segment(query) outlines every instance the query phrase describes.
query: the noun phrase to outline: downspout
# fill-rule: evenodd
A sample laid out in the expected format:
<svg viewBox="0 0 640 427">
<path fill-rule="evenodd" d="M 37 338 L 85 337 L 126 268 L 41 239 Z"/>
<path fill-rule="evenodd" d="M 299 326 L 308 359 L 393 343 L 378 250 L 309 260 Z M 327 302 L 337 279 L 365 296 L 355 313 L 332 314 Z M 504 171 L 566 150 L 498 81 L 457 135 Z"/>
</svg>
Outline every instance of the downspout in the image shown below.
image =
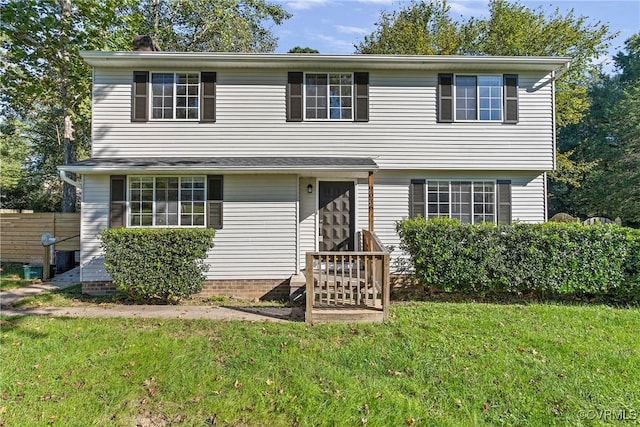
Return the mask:
<svg viewBox="0 0 640 427">
<path fill-rule="evenodd" d="M 81 191 L 82 191 L 82 183 L 78 181 L 74 180 L 70 178 L 66 175 L 66 171 L 59 169 L 59 175 L 61 179 L 65 182 L 66 182 L 75 187 Z"/>
<path fill-rule="evenodd" d="M 552 114 L 552 169 L 554 172 L 557 168 L 557 143 L 556 120 L 555 84 L 556 80 L 566 73 L 569 69 L 570 62 L 566 62 L 559 70 L 553 70 L 551 78 Z M 548 191 L 548 175 L 546 170 L 543 175 L 544 183 L 544 222 L 548 221 L 549 198 Z"/>
<path fill-rule="evenodd" d="M 555 107 L 556 109 L 555 94 L 555 81 L 558 77 L 555 70 L 552 73 L 551 87 L 552 105 L 552 140 L 553 150 L 552 155 L 553 159 L 552 166 L 552 170 L 555 171 L 557 167 L 556 150 L 557 152 L 556 133 L 556 112 Z"/>
</svg>

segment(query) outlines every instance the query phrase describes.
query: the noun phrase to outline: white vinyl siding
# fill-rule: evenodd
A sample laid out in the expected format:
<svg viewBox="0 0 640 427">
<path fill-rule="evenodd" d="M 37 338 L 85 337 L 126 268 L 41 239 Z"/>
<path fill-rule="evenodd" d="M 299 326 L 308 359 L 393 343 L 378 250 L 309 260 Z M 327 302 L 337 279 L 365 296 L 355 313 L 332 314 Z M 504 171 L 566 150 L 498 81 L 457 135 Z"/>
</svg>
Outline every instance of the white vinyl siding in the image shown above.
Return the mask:
<svg viewBox="0 0 640 427">
<path fill-rule="evenodd" d="M 293 175 L 225 175 L 225 228 L 216 232 L 215 245 L 206 261 L 212 266 L 206 276 L 210 279 L 285 279 L 296 272 L 296 255 L 300 266 L 304 268 L 304 256 L 307 251 L 316 251 L 317 241 L 316 196 L 316 178 L 298 178 Z M 385 246 L 392 250 L 392 271 L 400 272 L 404 261 L 395 228 L 397 221 L 408 217 L 410 180 L 417 177 L 442 181 L 455 180 L 473 180 L 510 179 L 512 183 L 512 221 L 529 222 L 543 222 L 545 217 L 544 175 L 524 172 L 470 172 L 408 171 L 386 171 L 375 174 L 374 204 L 375 208 L 374 229 Z M 81 220 L 82 245 L 81 249 L 82 281 L 108 281 L 110 277 L 104 268 L 103 254 L 96 234 L 108 226 L 109 176 L 85 175 Z M 366 178 L 357 182 L 356 197 L 356 233 L 368 227 L 368 186 Z M 308 184 L 313 184 L 313 193 L 309 194 L 306 189 Z M 298 190 L 300 195 L 299 209 L 296 200 Z M 298 240 L 296 234 L 297 227 L 300 234 Z"/>
<path fill-rule="evenodd" d="M 131 122 L 131 90 L 132 70 L 97 68 L 95 72 L 92 151 L 92 157 L 142 157 L 165 156 L 188 157 L 245 156 L 306 156 L 333 155 L 375 158 L 381 169 L 484 170 L 549 170 L 553 168 L 552 86 L 543 74 L 519 73 L 519 123 L 508 125 L 491 121 L 480 121 L 443 124 L 436 122 L 436 73 L 412 71 L 369 71 L 369 122 L 338 121 L 286 122 L 286 97 L 287 70 L 219 70 L 217 74 L 216 123 L 152 120 L 148 122 Z"/>
<path fill-rule="evenodd" d="M 208 279 L 286 279 L 296 272 L 296 197 L 297 177 L 293 175 L 226 175 L 224 179 L 225 190 L 224 213 L 224 229 L 216 230 L 214 245 L 206 261 L 211 266 L 206 275 Z M 104 257 L 97 235 L 101 230 L 108 227 L 109 185 L 109 176 L 97 176 L 85 175 L 81 219 L 82 248 L 81 253 L 82 281 L 110 281 L 110 275 L 104 270 Z"/>
<path fill-rule="evenodd" d="M 106 271 L 104 265 L 104 258 L 101 246 L 97 236 L 101 231 L 109 226 L 109 210 L 110 176 L 103 176 L 85 175 L 82 180 L 83 186 L 81 208 L 81 230 L 80 261 L 81 271 L 80 280 L 84 282 L 97 281 L 108 281 L 112 278 Z"/>
<path fill-rule="evenodd" d="M 315 178 L 300 178 L 299 183 L 299 195 L 300 199 L 299 206 L 299 265 L 301 270 L 304 270 L 306 261 L 306 252 L 312 252 L 317 250 L 317 237 L 319 233 L 317 223 L 317 182 Z M 308 193 L 308 185 L 312 185 L 312 192 Z"/>
<path fill-rule="evenodd" d="M 296 252 L 297 192 L 298 180 L 296 175 L 224 175 L 224 228 L 216 231 L 213 248 L 207 260 L 211 269 L 206 273 L 207 279 L 286 279 L 296 272 Z"/>
</svg>

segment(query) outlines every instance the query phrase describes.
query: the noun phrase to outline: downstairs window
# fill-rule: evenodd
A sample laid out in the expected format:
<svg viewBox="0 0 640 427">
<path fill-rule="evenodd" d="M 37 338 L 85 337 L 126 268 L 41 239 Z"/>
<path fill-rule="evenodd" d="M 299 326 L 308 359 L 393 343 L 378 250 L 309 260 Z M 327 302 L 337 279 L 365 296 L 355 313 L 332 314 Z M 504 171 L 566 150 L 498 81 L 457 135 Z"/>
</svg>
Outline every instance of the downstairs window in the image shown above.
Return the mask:
<svg viewBox="0 0 640 427">
<path fill-rule="evenodd" d="M 412 180 L 410 192 L 410 217 L 422 216 L 429 218 L 442 217 L 456 219 L 463 223 L 478 223 L 482 222 L 501 223 L 511 223 L 511 181 L 462 181 L 426 180 Z"/>
<path fill-rule="evenodd" d="M 136 176 L 114 175 L 110 178 L 109 228 L 124 227 L 206 227 L 218 229 L 223 229 L 223 175 L 193 176 Z"/>
</svg>

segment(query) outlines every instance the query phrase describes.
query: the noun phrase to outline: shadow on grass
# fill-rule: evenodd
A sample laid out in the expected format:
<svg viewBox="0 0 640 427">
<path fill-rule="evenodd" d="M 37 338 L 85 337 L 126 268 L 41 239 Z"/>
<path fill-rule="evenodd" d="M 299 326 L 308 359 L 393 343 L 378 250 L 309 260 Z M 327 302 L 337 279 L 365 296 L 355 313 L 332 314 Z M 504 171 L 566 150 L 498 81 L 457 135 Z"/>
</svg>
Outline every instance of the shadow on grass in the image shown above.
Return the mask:
<svg viewBox="0 0 640 427">
<path fill-rule="evenodd" d="M 49 334 L 25 324 L 29 322 L 29 317 L 25 316 L 3 316 L 0 319 L 0 330 L 4 332 L 11 331 L 23 336 L 33 339 L 38 339 L 47 338 Z M 5 337 L 1 335 L 0 342 L 4 346 L 8 345 L 7 344 Z"/>
<path fill-rule="evenodd" d="M 301 307 L 270 307 L 266 306 L 262 307 L 258 306 L 237 306 L 221 305 L 226 309 L 273 318 L 278 319 L 296 322 L 304 322 L 304 309 Z"/>
<path fill-rule="evenodd" d="M 472 292 L 448 291 L 416 285 L 408 286 L 395 286 L 392 290 L 391 299 L 395 302 L 421 302 L 472 303 L 491 304 L 514 305 L 539 304 L 551 304 L 577 306 L 594 305 L 603 305 L 618 308 L 640 308 L 640 301 L 628 301 L 612 295 L 568 294 L 558 295 L 539 292 L 523 293 L 518 294 L 506 292 Z"/>
<path fill-rule="evenodd" d="M 94 296 L 83 294 L 81 283 L 67 288 L 43 293 L 33 296 L 24 298 L 12 304 L 15 308 L 24 308 L 36 304 L 40 306 L 45 305 L 72 305 L 76 303 L 93 304 L 97 305 L 104 304 L 111 304 L 132 305 L 141 304 L 123 294 L 119 294 L 100 296 Z"/>
<path fill-rule="evenodd" d="M 12 305 L 16 308 L 29 308 L 33 306 L 47 306 L 102 305 L 165 305 L 188 306 L 206 306 L 234 308 L 244 308 L 257 311 L 261 310 L 290 308 L 294 307 L 290 302 L 278 300 L 258 301 L 231 298 L 220 295 L 215 295 L 204 297 L 195 296 L 189 299 L 185 299 L 176 304 L 170 304 L 160 299 L 149 299 L 145 300 L 135 299 L 123 293 L 118 292 L 114 294 L 98 296 L 83 294 L 81 284 L 67 288 L 53 291 L 22 299 Z"/>
</svg>

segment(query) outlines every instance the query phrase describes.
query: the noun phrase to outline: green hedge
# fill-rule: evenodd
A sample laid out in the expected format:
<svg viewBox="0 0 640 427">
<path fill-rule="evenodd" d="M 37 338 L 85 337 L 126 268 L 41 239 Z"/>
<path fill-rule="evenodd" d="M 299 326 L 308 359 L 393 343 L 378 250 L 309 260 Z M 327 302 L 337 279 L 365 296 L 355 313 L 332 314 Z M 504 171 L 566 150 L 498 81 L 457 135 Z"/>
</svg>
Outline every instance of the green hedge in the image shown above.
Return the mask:
<svg viewBox="0 0 640 427">
<path fill-rule="evenodd" d="M 150 301 L 157 300 L 167 303 L 176 303 L 181 300 L 201 291 L 207 266 L 204 262 L 207 252 L 213 245 L 214 229 L 189 228 L 137 229 L 114 228 L 103 230 L 99 236 L 105 255 L 105 267 L 112 277 L 117 289 L 138 301 Z"/>
<path fill-rule="evenodd" d="M 447 291 L 480 292 L 508 292 L 521 293 L 538 292 L 557 295 L 570 294 L 608 296 L 629 302 L 640 301 L 640 230 L 625 228 L 614 225 L 598 225 L 586 226 L 574 223 L 519 224 L 507 225 L 480 224 L 476 225 L 462 224 L 455 220 L 415 218 L 402 221 L 396 225 L 401 239 L 401 248 L 410 255 L 416 277 L 423 285 L 439 288 Z"/>
</svg>

